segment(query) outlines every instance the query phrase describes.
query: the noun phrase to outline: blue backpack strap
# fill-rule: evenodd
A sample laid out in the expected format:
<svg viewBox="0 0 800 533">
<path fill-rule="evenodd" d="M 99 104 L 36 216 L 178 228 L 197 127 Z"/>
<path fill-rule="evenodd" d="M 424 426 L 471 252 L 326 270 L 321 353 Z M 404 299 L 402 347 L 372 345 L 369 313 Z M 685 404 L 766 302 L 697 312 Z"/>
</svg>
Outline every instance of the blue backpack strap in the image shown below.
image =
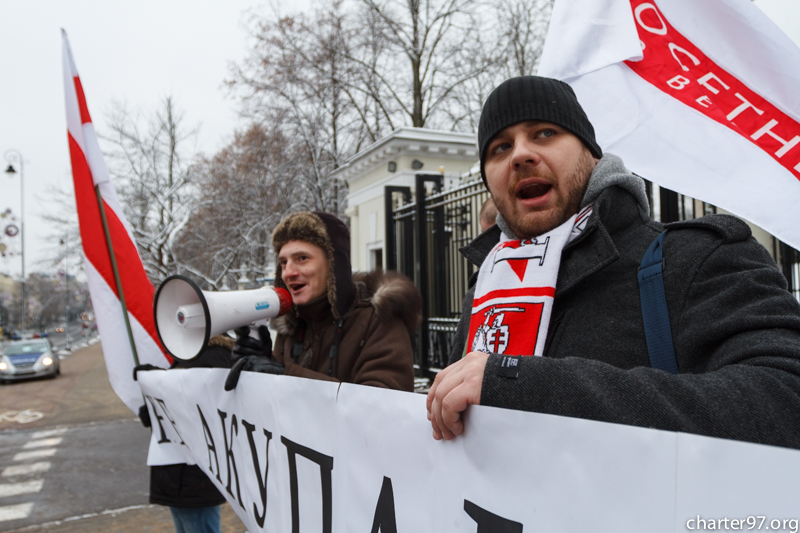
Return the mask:
<svg viewBox="0 0 800 533">
<path fill-rule="evenodd" d="M 638 272 L 638 279 L 643 320 L 648 351 L 651 367 L 675 374 L 679 373 L 675 354 L 663 281 L 662 266 L 662 244 L 667 231 L 664 231 L 652 242 L 643 257 Z"/>
</svg>

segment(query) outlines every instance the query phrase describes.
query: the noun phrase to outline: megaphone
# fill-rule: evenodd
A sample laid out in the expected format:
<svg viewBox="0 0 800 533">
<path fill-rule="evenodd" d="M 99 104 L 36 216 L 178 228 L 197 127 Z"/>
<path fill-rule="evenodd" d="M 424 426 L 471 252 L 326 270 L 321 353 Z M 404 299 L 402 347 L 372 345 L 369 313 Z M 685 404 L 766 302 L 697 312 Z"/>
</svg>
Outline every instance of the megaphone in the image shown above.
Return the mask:
<svg viewBox="0 0 800 533">
<path fill-rule="evenodd" d="M 187 277 L 179 275 L 172 275 L 165 279 L 156 291 L 154 302 L 154 314 L 157 333 L 162 344 L 170 355 L 181 360 L 191 360 L 198 356 L 208 344 L 210 338 L 228 330 L 285 314 L 291 308 L 292 302 L 291 296 L 285 289 L 265 287 L 251 290 L 218 292 L 202 291 L 197 284 Z"/>
</svg>

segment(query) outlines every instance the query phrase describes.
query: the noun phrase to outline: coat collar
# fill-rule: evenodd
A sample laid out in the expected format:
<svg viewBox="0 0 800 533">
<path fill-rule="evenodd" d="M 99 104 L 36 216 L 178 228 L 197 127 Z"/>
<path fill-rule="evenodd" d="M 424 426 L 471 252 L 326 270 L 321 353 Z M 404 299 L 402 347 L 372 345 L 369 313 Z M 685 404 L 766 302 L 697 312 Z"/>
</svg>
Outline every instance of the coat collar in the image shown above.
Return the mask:
<svg viewBox="0 0 800 533">
<path fill-rule="evenodd" d="M 485 231 L 466 246 L 460 248 L 459 251 L 466 259 L 479 268 L 492 249 L 499 241 L 502 233 L 500 229 L 497 225 L 493 225 Z"/>
<path fill-rule="evenodd" d="M 315 324 L 319 322 L 329 322 L 333 317 L 331 305 L 326 294 L 304 305 L 295 305 L 294 310 L 296 316 L 308 323 Z"/>
<path fill-rule="evenodd" d="M 556 292 L 556 298 L 573 288 L 586 278 L 609 265 L 620 257 L 612 236 L 635 224 L 644 222 L 649 219 L 640 208 L 636 198 L 627 191 L 617 186 L 611 186 L 604 190 L 596 199 L 593 213 L 583 233 L 565 247 L 562 253 L 562 263 L 559 270 Z M 459 251 L 472 263 L 480 267 L 488 254 L 500 238 L 501 232 L 497 226 L 493 226 Z"/>
</svg>

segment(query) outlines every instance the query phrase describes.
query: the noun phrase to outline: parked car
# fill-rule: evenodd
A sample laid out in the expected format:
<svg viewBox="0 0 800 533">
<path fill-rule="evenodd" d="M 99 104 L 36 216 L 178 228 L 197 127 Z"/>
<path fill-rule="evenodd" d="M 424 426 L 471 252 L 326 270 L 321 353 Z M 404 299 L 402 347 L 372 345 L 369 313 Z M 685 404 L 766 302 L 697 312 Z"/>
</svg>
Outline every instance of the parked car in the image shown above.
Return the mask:
<svg viewBox="0 0 800 533">
<path fill-rule="evenodd" d="M 6 348 L 0 359 L 0 382 L 41 377 L 55 378 L 60 372 L 59 360 L 58 356 L 53 350 L 48 339 L 26 340 L 12 341 Z"/>
</svg>

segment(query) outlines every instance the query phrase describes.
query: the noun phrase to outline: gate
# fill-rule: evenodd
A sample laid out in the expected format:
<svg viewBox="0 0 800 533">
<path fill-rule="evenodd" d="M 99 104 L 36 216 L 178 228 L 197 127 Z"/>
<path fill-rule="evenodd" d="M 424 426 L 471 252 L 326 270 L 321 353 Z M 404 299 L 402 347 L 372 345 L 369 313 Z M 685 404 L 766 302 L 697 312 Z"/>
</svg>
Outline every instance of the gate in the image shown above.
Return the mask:
<svg viewBox="0 0 800 533">
<path fill-rule="evenodd" d="M 387 270 L 399 270 L 412 279 L 423 296 L 423 315 L 421 327 L 415 335 L 414 343 L 415 369 L 422 377 L 432 377 L 444 366 L 453 347 L 453 340 L 457 324 L 461 314 L 462 299 L 467 289 L 469 279 L 476 269 L 457 251 L 480 234 L 479 211 L 488 194 L 480 179 L 443 192 L 443 174 L 416 174 L 415 179 L 415 194 L 412 199 L 411 187 L 386 186 L 385 192 Z"/>
</svg>

